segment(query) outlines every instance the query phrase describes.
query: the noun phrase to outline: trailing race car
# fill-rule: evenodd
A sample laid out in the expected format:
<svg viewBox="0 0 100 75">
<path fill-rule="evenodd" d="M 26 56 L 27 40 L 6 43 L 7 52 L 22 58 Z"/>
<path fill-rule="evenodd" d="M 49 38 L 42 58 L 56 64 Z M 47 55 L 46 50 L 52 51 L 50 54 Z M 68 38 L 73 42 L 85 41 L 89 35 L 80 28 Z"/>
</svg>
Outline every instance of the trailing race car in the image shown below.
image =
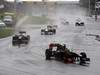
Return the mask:
<svg viewBox="0 0 100 75">
<path fill-rule="evenodd" d="M 62 61 L 66 63 L 74 63 L 79 62 L 80 65 L 84 65 L 88 64 L 88 63 L 90 60 L 90 58 L 87 58 L 87 56 L 85 52 L 82 52 L 79 54 L 76 53 L 71 51 L 67 48 L 66 49 L 66 45 L 62 45 L 57 43 L 51 43 L 49 46 L 48 50 L 47 48 L 45 52 L 46 60 L 56 59 L 57 60 Z"/>
<path fill-rule="evenodd" d="M 18 35 L 13 36 L 12 41 L 12 45 L 14 46 L 18 45 L 19 46 L 22 44 L 28 44 L 30 40 L 30 36 L 25 34 L 27 33 L 24 31 L 20 31 Z"/>
<path fill-rule="evenodd" d="M 75 25 L 76 26 L 84 26 L 86 24 L 80 20 L 82 19 L 77 19 Z"/>
<path fill-rule="evenodd" d="M 45 29 L 41 29 L 41 35 L 51 35 L 56 34 L 56 29 L 57 25 L 56 27 L 51 26 L 47 26 L 47 28 Z"/>
</svg>

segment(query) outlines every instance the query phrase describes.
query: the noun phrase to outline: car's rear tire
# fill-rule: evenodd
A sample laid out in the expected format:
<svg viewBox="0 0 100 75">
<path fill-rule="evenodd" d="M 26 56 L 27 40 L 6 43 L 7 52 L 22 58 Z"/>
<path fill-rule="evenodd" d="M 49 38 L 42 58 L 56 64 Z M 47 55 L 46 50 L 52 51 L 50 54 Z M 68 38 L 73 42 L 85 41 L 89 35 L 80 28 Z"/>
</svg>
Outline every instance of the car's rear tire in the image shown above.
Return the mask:
<svg viewBox="0 0 100 75">
<path fill-rule="evenodd" d="M 14 41 L 12 41 L 12 45 L 15 46 L 16 44 L 16 42 Z"/>
<path fill-rule="evenodd" d="M 87 58 L 87 56 L 85 52 L 81 52 L 80 55 L 81 55 L 80 58 L 80 65 L 83 65 L 87 63 L 87 61 L 90 61 L 90 58 Z"/>
<path fill-rule="evenodd" d="M 28 40 L 24 43 L 27 45 L 28 44 Z"/>
<path fill-rule="evenodd" d="M 41 35 L 44 35 L 44 32 L 41 32 Z"/>
<path fill-rule="evenodd" d="M 30 40 L 30 35 L 27 35 L 28 41 Z"/>
<path fill-rule="evenodd" d="M 18 36 L 14 36 L 13 38 L 12 36 L 12 45 L 15 46 L 17 44 Z"/>
<path fill-rule="evenodd" d="M 54 29 L 53 32 L 53 34 L 56 34 L 56 29 Z"/>
<path fill-rule="evenodd" d="M 79 26 L 81 25 L 77 22 L 76 21 L 75 26 Z"/>
</svg>

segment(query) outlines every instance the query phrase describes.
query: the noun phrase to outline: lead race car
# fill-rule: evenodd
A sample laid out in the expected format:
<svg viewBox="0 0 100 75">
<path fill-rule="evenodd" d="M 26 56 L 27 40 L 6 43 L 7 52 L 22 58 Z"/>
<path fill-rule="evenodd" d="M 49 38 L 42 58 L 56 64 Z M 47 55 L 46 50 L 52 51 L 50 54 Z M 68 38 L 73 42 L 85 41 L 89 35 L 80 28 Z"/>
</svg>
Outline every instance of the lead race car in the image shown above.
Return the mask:
<svg viewBox="0 0 100 75">
<path fill-rule="evenodd" d="M 12 39 L 12 45 L 14 46 L 18 45 L 16 46 L 20 46 L 22 44 L 28 44 L 30 40 L 30 36 L 25 34 L 27 33 L 24 31 L 20 31 L 19 34 L 13 36 Z"/>
<path fill-rule="evenodd" d="M 41 29 L 41 35 L 52 35 L 56 34 L 56 31 L 57 25 L 52 25 L 54 26 L 48 25 L 47 28 L 43 29 Z"/>
<path fill-rule="evenodd" d="M 80 18 L 76 20 L 75 25 L 76 26 L 85 26 L 85 24 Z"/>
<path fill-rule="evenodd" d="M 79 62 L 77 63 L 81 65 L 85 65 L 89 64 L 90 60 L 90 58 L 87 58 L 87 56 L 85 52 L 82 52 L 79 54 L 76 53 L 71 51 L 67 48 L 66 49 L 66 45 L 62 45 L 57 43 L 51 43 L 50 45 L 49 43 L 49 47 L 48 50 L 47 48 L 45 52 L 46 60 L 50 60 L 53 59 L 65 62 L 66 63 L 74 63 Z M 55 49 L 55 47 L 56 47 L 56 48 Z"/>
</svg>

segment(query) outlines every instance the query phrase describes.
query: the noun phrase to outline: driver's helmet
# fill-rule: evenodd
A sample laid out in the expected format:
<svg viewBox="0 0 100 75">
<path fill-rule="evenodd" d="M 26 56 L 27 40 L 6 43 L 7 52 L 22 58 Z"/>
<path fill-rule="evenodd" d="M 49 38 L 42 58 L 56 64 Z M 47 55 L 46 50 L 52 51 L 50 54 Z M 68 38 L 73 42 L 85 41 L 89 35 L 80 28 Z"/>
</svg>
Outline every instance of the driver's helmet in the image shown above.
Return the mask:
<svg viewBox="0 0 100 75">
<path fill-rule="evenodd" d="M 19 36 L 19 39 L 22 39 L 22 36 Z"/>
<path fill-rule="evenodd" d="M 85 58 L 87 58 L 87 56 L 85 52 L 81 52 L 80 55 Z"/>
</svg>

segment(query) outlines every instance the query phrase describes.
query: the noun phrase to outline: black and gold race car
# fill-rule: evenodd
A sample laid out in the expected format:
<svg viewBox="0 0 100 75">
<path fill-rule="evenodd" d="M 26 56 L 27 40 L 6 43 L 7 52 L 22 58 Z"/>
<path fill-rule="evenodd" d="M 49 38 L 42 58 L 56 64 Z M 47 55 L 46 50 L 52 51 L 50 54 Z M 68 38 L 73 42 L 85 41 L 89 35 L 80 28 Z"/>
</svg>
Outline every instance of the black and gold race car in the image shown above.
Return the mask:
<svg viewBox="0 0 100 75">
<path fill-rule="evenodd" d="M 66 63 L 74 63 L 78 62 L 80 65 L 84 65 L 89 64 L 90 60 L 90 58 L 87 58 L 87 56 L 85 52 L 82 52 L 79 54 L 76 53 L 71 51 L 67 48 L 66 47 L 65 43 L 64 45 L 62 45 L 58 43 L 51 43 L 50 45 L 49 43 L 49 47 L 48 50 L 47 48 L 45 52 L 46 60 L 56 59 L 57 60 L 62 61 Z"/>
</svg>

